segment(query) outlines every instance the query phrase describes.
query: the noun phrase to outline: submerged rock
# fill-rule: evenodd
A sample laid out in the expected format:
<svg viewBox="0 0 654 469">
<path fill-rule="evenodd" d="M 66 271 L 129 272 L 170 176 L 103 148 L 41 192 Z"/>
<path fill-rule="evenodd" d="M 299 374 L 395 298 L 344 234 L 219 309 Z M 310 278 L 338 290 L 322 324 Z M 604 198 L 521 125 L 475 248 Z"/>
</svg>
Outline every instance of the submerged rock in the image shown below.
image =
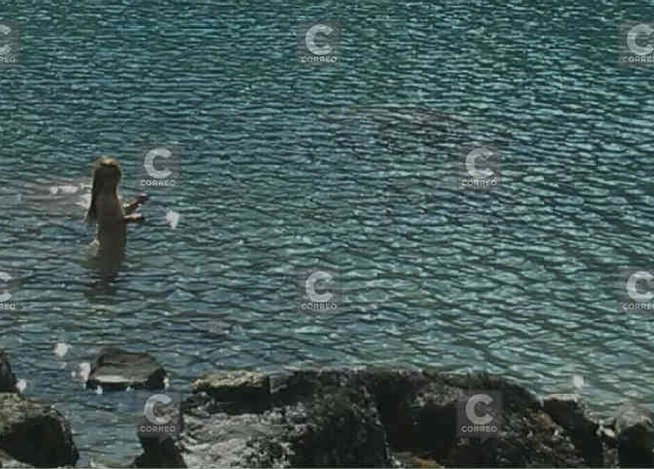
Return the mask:
<svg viewBox="0 0 654 469">
<path fill-rule="evenodd" d="M 118 348 L 110 347 L 101 351 L 92 368 L 86 383 L 87 388 L 95 388 L 100 387 L 105 391 L 113 391 L 124 390 L 129 387 L 134 388 L 143 388 L 152 390 L 163 389 L 165 385 L 166 372 L 151 355 L 144 353 L 127 352 Z"/>
<path fill-rule="evenodd" d="M 9 392 L 17 392 L 16 386 L 17 382 L 16 378 L 11 368 L 8 356 L 3 350 L 0 350 L 0 393 Z"/>
<path fill-rule="evenodd" d="M 58 411 L 51 407 L 13 393 L 0 393 L 0 450 L 14 460 L 38 467 L 74 466 L 78 458 L 78 451 L 73 441 L 70 425 Z M 10 461 L 3 462 L 3 467 L 11 467 Z"/>
<path fill-rule="evenodd" d="M 551 396 L 543 403 L 525 388 L 498 377 L 484 374 L 458 375 L 434 371 L 377 369 L 343 370 L 324 369 L 298 371 L 282 376 L 271 376 L 245 371 L 206 375 L 194 383 L 195 394 L 183 403 L 184 430 L 163 445 L 150 442 L 135 463 L 139 466 L 156 465 L 163 466 L 298 467 L 321 466 L 348 467 L 447 466 L 553 466 L 578 467 L 613 463 L 604 458 L 603 442 L 598 436 L 598 424 L 587 416 L 580 401 L 566 396 Z M 475 420 L 492 416 L 492 424 L 473 427 L 496 428 L 492 433 L 466 433 L 470 427 L 463 418 Z M 477 406 L 471 396 L 492 407 Z"/>
</svg>

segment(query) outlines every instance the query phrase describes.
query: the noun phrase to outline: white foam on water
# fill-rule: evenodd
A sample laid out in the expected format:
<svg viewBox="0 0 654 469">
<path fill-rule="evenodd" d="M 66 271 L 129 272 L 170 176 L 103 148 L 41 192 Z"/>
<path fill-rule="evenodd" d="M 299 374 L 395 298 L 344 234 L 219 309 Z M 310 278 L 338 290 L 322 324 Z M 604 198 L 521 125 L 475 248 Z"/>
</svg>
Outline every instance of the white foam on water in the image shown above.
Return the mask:
<svg viewBox="0 0 654 469">
<path fill-rule="evenodd" d="M 81 186 L 78 186 L 71 184 L 66 183 L 66 184 L 51 186 L 49 190 L 51 194 L 55 195 L 59 193 L 66 194 L 75 194 L 80 191 Z"/>
<path fill-rule="evenodd" d="M 21 379 L 17 381 L 16 385 L 16 389 L 20 392 L 22 393 L 27 387 L 27 381 Z"/>
<path fill-rule="evenodd" d="M 67 344 L 62 342 L 55 344 L 55 345 L 53 349 L 54 354 L 59 358 L 62 358 L 67 354 L 71 347 Z"/>
<path fill-rule="evenodd" d="M 580 389 L 584 387 L 585 385 L 585 381 L 582 375 L 573 375 L 572 380 L 573 385 L 576 389 Z"/>
<path fill-rule="evenodd" d="M 98 395 L 102 395 L 103 394 L 103 390 L 101 386 L 97 386 L 96 390 L 96 394 Z"/>
<path fill-rule="evenodd" d="M 166 213 L 166 221 L 172 229 L 176 229 L 178 225 L 180 217 L 180 214 L 177 212 L 171 210 Z"/>
<path fill-rule="evenodd" d="M 89 207 L 91 203 L 92 195 L 91 193 L 84 193 L 86 194 L 81 194 L 79 198 L 75 203 L 78 206 L 80 206 L 84 208 L 88 208 Z"/>
<path fill-rule="evenodd" d="M 71 375 L 73 379 L 77 379 L 81 381 L 86 382 L 91 371 L 91 367 L 90 363 L 86 362 L 81 362 L 78 367 L 78 371 L 71 371 Z"/>
</svg>

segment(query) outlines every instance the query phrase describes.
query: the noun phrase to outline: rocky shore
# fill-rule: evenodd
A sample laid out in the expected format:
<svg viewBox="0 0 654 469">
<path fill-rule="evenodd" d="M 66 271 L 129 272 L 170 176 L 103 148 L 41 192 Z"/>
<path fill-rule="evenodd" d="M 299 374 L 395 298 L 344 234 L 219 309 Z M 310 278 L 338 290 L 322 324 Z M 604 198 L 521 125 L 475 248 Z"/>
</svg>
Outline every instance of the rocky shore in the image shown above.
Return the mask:
<svg viewBox="0 0 654 469">
<path fill-rule="evenodd" d="M 382 369 L 319 369 L 268 375 L 246 370 L 221 371 L 205 375 L 193 382 L 192 393 L 179 404 L 159 397 L 136 430 L 144 452 L 135 458 L 132 467 L 496 467 L 519 466 L 580 467 L 654 467 L 654 415 L 647 409 L 626 403 L 613 418 L 601 421 L 590 415 L 577 395 L 554 395 L 539 397 L 523 387 L 497 376 L 482 374 L 457 375 L 436 370 Z M 7 355 L 0 351 L 0 467 L 53 467 L 74 466 L 79 458 L 68 422 L 53 407 L 19 395 Z M 90 388 L 108 384 L 109 391 L 120 392 L 128 386 L 162 389 L 166 372 L 148 354 L 137 354 L 109 348 L 98 357 L 87 383 Z"/>
</svg>

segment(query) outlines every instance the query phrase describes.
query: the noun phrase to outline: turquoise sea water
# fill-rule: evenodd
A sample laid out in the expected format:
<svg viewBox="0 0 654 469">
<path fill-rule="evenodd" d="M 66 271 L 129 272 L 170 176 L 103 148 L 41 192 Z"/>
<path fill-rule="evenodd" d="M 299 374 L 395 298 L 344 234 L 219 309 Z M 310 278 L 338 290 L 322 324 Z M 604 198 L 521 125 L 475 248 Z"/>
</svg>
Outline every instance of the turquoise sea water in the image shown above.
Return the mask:
<svg viewBox="0 0 654 469">
<path fill-rule="evenodd" d="M 654 268 L 650 239 L 654 226 L 651 69 L 618 66 L 618 30 L 622 21 L 651 19 L 645 4 L 602 2 L 452 2 L 248 3 L 126 2 L 76 4 L 43 2 L 3 7 L 2 19 L 20 23 L 20 65 L 0 68 L 0 161 L 0 270 L 12 278 L 3 283 L 17 309 L 0 311 L 0 346 L 9 351 L 16 374 L 26 381 L 25 394 L 51 402 L 71 419 L 83 460 L 126 462 L 139 451 L 133 425 L 148 393 L 95 394 L 72 375 L 106 344 L 154 354 L 170 373 L 170 393 L 186 393 L 191 380 L 204 372 L 232 367 L 277 370 L 290 366 L 370 364 L 436 366 L 451 370 L 485 370 L 512 377 L 538 392 L 581 392 L 595 411 L 607 415 L 623 399 L 654 403 L 651 386 L 654 322 L 652 314 L 617 313 L 616 275 L 621 267 Z M 115 282 L 102 282 L 84 256 L 94 232 L 81 223 L 93 159 L 105 153 L 117 157 L 124 168 L 123 194 L 139 193 L 140 150 L 150 144 L 177 147 L 181 172 L 175 188 L 149 190 L 145 225 L 130 228 L 128 257 Z M 500 153 L 501 185 L 488 193 L 458 188 L 458 162 L 465 149 L 482 145 Z M 301 25 L 328 20 L 340 29 L 337 66 L 310 67 L 299 61 Z M 337 311 L 306 311 L 299 307 L 302 274 L 318 269 L 332 272 L 340 292 Z M 180 214 L 175 230 L 165 220 L 171 211 Z M 52 352 L 57 343 L 71 347 L 65 355 Z"/>
</svg>

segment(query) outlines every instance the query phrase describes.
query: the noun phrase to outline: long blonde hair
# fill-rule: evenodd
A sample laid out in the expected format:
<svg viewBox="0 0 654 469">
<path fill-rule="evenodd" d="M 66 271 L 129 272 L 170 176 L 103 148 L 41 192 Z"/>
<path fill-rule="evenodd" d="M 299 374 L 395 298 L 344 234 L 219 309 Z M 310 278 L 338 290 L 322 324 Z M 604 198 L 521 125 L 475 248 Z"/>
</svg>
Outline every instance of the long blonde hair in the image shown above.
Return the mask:
<svg viewBox="0 0 654 469">
<path fill-rule="evenodd" d="M 97 217 L 97 211 L 96 204 L 98 194 L 107 189 L 112 190 L 116 189 L 122 177 L 122 171 L 119 164 L 115 159 L 107 157 L 101 157 L 96 162 L 94 166 L 93 175 L 92 194 L 91 203 L 85 218 L 86 223 L 92 223 L 96 221 Z"/>
</svg>

